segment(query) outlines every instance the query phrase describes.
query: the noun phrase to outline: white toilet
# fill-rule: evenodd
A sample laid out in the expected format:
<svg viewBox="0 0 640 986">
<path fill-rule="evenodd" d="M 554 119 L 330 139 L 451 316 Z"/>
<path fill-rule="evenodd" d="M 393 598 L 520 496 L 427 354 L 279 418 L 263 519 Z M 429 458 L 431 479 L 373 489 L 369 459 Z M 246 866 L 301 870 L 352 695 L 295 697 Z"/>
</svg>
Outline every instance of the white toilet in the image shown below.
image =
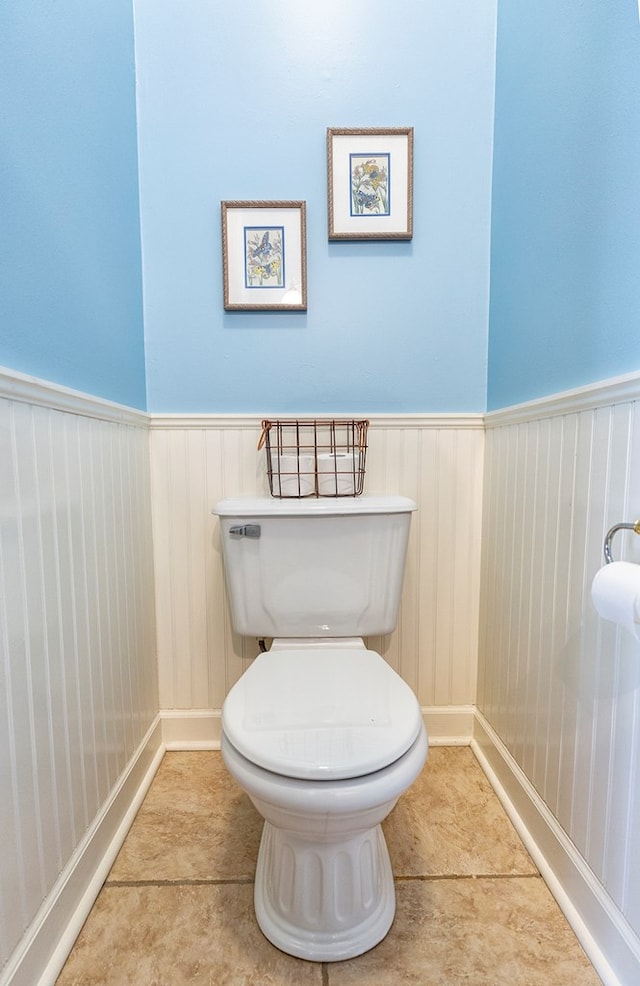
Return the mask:
<svg viewBox="0 0 640 986">
<path fill-rule="evenodd" d="M 224 565 L 233 625 L 238 634 L 274 639 L 270 649 L 260 654 L 229 692 L 222 710 L 222 753 L 228 769 L 265 819 L 255 877 L 255 912 L 262 931 L 273 944 L 289 954 L 313 961 L 343 960 L 369 950 L 387 934 L 395 914 L 395 893 L 389 856 L 380 824 L 421 771 L 427 757 L 427 738 L 417 697 L 381 656 L 365 647 L 362 636 L 389 633 L 396 626 L 411 515 L 417 506 L 404 496 L 310 499 L 243 498 L 223 500 L 213 508 L 220 519 Z"/>
</svg>

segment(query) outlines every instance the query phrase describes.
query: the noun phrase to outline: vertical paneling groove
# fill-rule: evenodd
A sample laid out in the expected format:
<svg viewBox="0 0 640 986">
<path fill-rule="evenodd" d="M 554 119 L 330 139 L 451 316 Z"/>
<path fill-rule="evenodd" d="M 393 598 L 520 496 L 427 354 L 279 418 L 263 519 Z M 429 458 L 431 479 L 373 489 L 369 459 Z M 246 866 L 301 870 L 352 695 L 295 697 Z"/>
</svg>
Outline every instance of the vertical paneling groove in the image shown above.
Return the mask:
<svg viewBox="0 0 640 986">
<path fill-rule="evenodd" d="M 180 498 L 177 487 L 180 477 L 181 467 L 180 458 L 183 451 L 183 443 L 173 442 L 168 450 L 166 482 L 168 506 L 167 517 L 170 521 L 167 527 L 167 537 L 169 541 L 169 549 L 167 561 L 167 572 L 169 576 L 169 590 L 166 595 L 170 608 L 171 651 L 179 654 L 182 650 L 182 641 L 180 635 L 180 613 L 179 606 L 183 597 L 177 588 L 183 583 L 184 573 L 178 566 L 180 560 L 176 558 L 175 539 L 182 540 L 179 522 L 184 520 L 184 513 L 180 507 Z M 177 695 L 177 704 L 180 705 L 180 667 L 174 663 L 172 668 L 171 683 L 173 693 Z"/>
<path fill-rule="evenodd" d="M 207 502 L 208 492 L 213 490 L 217 484 L 224 484 L 224 474 L 222 468 L 221 441 L 222 437 L 219 431 L 208 430 L 204 432 L 206 463 L 204 475 L 203 508 L 205 519 L 203 526 L 205 532 L 203 549 L 205 554 L 206 583 L 205 587 L 206 631 L 205 652 L 208 658 L 209 676 L 209 690 L 206 697 L 226 694 L 227 686 L 227 662 L 221 659 L 227 653 L 228 643 L 228 629 L 225 623 L 226 606 L 225 601 L 224 576 L 220 562 L 220 546 L 212 516 L 210 512 L 213 502 Z"/>
<path fill-rule="evenodd" d="M 478 637 L 478 655 L 484 655 L 486 660 L 478 661 L 476 700 L 478 706 L 485 710 L 485 715 L 495 721 L 494 710 L 490 699 L 491 691 L 489 677 L 495 663 L 489 659 L 493 652 L 494 642 L 490 639 L 491 617 L 494 607 L 495 588 L 493 574 L 495 567 L 495 554 L 497 547 L 497 540 L 487 520 L 493 514 L 493 502 L 496 496 L 495 467 L 495 454 L 497 429 L 491 430 L 485 435 L 484 454 L 484 473 L 482 491 L 482 527 L 483 531 L 480 573 L 480 595 Z M 490 494 L 493 499 L 490 512 Z"/>
<path fill-rule="evenodd" d="M 555 498 L 554 513 L 554 538 L 556 549 L 551 555 L 553 562 L 553 591 L 552 595 L 553 617 L 550 629 L 550 645 L 551 671 L 555 670 L 555 656 L 561 653 L 566 632 L 567 589 L 570 576 L 568 561 L 568 536 L 571 529 L 571 517 L 567 507 L 567 489 L 573 490 L 573 470 L 566 467 L 573 462 L 567 459 L 567 444 L 571 433 L 566 418 L 562 418 L 557 434 L 557 466 L 558 494 Z M 545 750 L 540 752 L 544 760 L 544 773 L 545 781 L 543 795 L 555 812 L 557 807 L 560 745 L 561 745 L 562 701 L 561 677 L 558 677 L 557 687 L 547 689 L 546 700 L 547 739 Z M 549 494 L 554 498 L 554 492 L 552 487 Z M 552 462 L 550 475 L 554 475 Z"/>
<path fill-rule="evenodd" d="M 615 629 L 600 620 L 596 625 L 596 632 L 592 639 L 594 645 L 590 650 L 589 675 L 590 703 L 584 707 L 589 709 L 589 718 L 583 717 L 583 723 L 588 733 L 590 754 L 588 774 L 585 779 L 582 804 L 578 802 L 578 812 L 586 815 L 586 824 L 584 832 L 584 852 L 597 876 L 602 878 L 602 859 L 601 828 L 604 804 L 596 802 L 596 789 L 606 775 L 606 759 L 608 755 L 612 704 L 602 701 L 603 694 L 601 690 L 604 683 L 603 650 L 607 648 Z M 595 462 L 595 471 L 592 477 L 593 505 L 597 516 L 602 518 L 601 532 L 604 527 L 604 518 L 608 516 L 609 498 L 608 487 L 611 458 L 611 442 L 612 408 L 601 408 L 596 413 L 593 451 Z M 594 573 L 601 562 L 601 549 L 596 548 L 595 539 L 590 551 Z M 585 585 L 585 609 L 588 601 Z"/>
<path fill-rule="evenodd" d="M 402 493 L 416 498 L 419 508 L 413 519 L 402 607 L 397 631 L 384 638 L 370 641 L 411 684 L 423 706 L 475 703 L 480 564 L 483 434 L 479 428 L 430 427 L 428 423 L 371 427 L 366 488 L 369 493 Z M 156 597 L 161 708 L 220 708 L 227 692 L 257 652 L 257 642 L 236 636 L 231 627 L 226 604 L 217 520 L 210 511 L 222 496 L 266 494 L 263 458 L 255 451 L 260 425 L 242 427 L 217 420 L 206 426 L 200 421 L 167 427 L 153 426 L 151 433 L 152 512 L 154 529 Z"/>
<path fill-rule="evenodd" d="M 435 660 L 437 671 L 434 700 L 434 705 L 445 705 L 450 703 L 452 634 L 453 612 L 452 572 L 455 555 L 455 544 L 453 508 L 455 501 L 455 473 L 456 433 L 449 434 L 441 431 L 437 432 L 436 464 L 436 475 L 439 483 L 438 496 L 438 522 L 436 530 L 438 584 L 436 612 L 436 635 Z"/>
<path fill-rule="evenodd" d="M 107 504 L 111 497 L 110 476 L 108 468 L 105 430 L 101 422 L 99 440 L 94 447 L 96 452 L 94 462 L 96 468 L 92 484 L 94 518 L 96 534 L 94 565 L 96 580 L 93 605 L 99 632 L 99 647 L 100 667 L 98 680 L 102 684 L 100 710 L 103 717 L 104 745 L 101 758 L 103 765 L 102 775 L 104 795 L 109 790 L 117 774 L 115 759 L 115 699 L 113 666 L 111 657 L 115 627 L 112 618 L 112 591 L 113 578 L 107 521 Z"/>
<path fill-rule="evenodd" d="M 38 729 L 44 721 L 42 717 L 36 722 L 35 706 L 41 698 L 42 690 L 39 677 L 34 671 L 34 662 L 42 652 L 43 638 L 41 619 L 41 585 L 33 560 L 33 528 L 37 521 L 36 515 L 35 482 L 29 483 L 27 473 L 32 473 L 35 463 L 33 445 L 29 435 L 32 409 L 28 407 L 22 416 L 12 408 L 12 433 L 15 461 L 15 503 L 17 522 L 17 562 L 20 584 L 20 608 L 22 627 L 17 631 L 22 635 L 24 660 L 24 675 L 16 668 L 12 684 L 17 689 L 14 695 L 15 723 L 20 719 L 26 726 L 16 745 L 19 778 L 25 778 L 20 784 L 21 810 L 21 829 L 24 836 L 23 846 L 31 848 L 32 865 L 23 857 L 20 873 L 25 880 L 25 899 L 43 899 L 45 885 L 42 834 L 41 826 L 42 812 L 40 786 L 44 787 L 48 779 L 47 765 L 42 762 L 43 743 L 39 741 Z"/>
<path fill-rule="evenodd" d="M 168 434 L 156 434 L 154 445 L 154 453 L 151 458 L 151 484 L 153 492 L 151 503 L 151 511 L 155 557 L 161 559 L 162 569 L 155 581 L 158 670 L 159 676 L 159 690 L 161 695 L 165 692 L 173 693 L 173 681 L 166 681 L 166 675 L 173 676 L 173 665 L 166 657 L 174 650 L 173 623 L 171 608 L 171 593 L 173 578 L 169 548 L 169 501 L 168 486 L 169 476 L 168 453 Z"/>
<path fill-rule="evenodd" d="M 418 697 L 422 705 L 436 704 L 437 674 L 437 608 L 438 570 L 440 559 L 437 531 L 439 526 L 439 499 L 437 495 L 437 431 L 426 431 L 422 434 L 421 451 L 422 473 L 424 481 L 418 502 L 419 515 L 418 526 L 420 537 L 421 578 L 419 587 L 420 623 L 420 667 Z"/>
<path fill-rule="evenodd" d="M 3 908 L 2 949 L 4 956 L 20 937 L 28 919 L 28 905 L 24 875 L 25 845 L 29 835 L 23 828 L 22 820 L 23 806 L 20 795 L 19 779 L 26 777 L 19 770 L 25 737 L 25 720 L 21 710 L 16 710 L 17 682 L 13 671 L 14 662 L 18 667 L 26 665 L 26 650 L 22 636 L 21 591 L 19 571 L 19 527 L 16 514 L 16 484 L 17 469 L 13 407 L 7 402 L 0 402 L 2 450 L 2 461 L 6 466 L 0 470 L 0 502 L 3 507 L 3 514 L 11 512 L 15 519 L 11 524 L 5 522 L 0 525 L 0 604 L 3 655 L 2 668 L 3 675 L 2 714 L 0 721 L 4 742 L 1 747 L 5 754 L 0 758 L 3 796 L 0 802 L 3 838 L 8 849 L 5 862 L 0 871 L 2 878 L 2 901 L 10 903 L 7 909 Z"/>
<path fill-rule="evenodd" d="M 513 578 L 515 573 L 522 565 L 523 560 L 531 551 L 531 540 L 530 517 L 527 512 L 527 505 L 519 505 L 515 493 L 515 484 L 526 469 L 526 444 L 516 433 L 513 452 L 513 463 L 510 472 L 511 495 L 507 497 L 507 504 L 513 517 L 510 530 L 511 560 L 509 568 L 509 583 L 512 587 L 513 601 L 510 614 L 507 651 L 510 655 L 516 648 L 521 633 L 523 604 L 522 597 L 522 583 Z M 508 675 L 509 686 L 506 701 L 505 735 L 509 737 L 509 741 L 513 743 L 517 734 L 519 718 L 521 714 L 520 690 L 521 680 L 521 662 L 514 660 L 509 662 Z"/>
<path fill-rule="evenodd" d="M 640 927 L 640 901 L 637 889 L 637 878 L 639 859 L 638 849 L 640 845 L 640 770 L 640 689 L 633 687 L 634 671 L 636 660 L 634 642 L 626 636 L 623 653 L 625 679 L 624 688 L 627 695 L 631 722 L 630 734 L 624 735 L 621 728 L 621 742 L 628 746 L 629 758 L 626 777 L 622 776 L 621 783 L 625 792 L 625 805 L 624 822 L 625 844 L 628 848 L 624 864 L 619 875 L 622 908 L 633 927 Z M 626 502 L 627 517 L 635 517 L 634 510 L 636 492 L 640 487 L 640 401 L 633 405 L 631 424 L 628 480 Z M 627 551 L 627 559 L 640 561 L 640 552 L 634 538 Z"/>
<path fill-rule="evenodd" d="M 57 492 L 57 504 L 70 504 L 68 511 L 61 511 L 58 540 L 59 544 L 60 580 L 59 592 L 62 592 L 62 585 L 66 585 L 66 607 L 60 597 L 63 655 L 68 654 L 66 679 L 68 720 L 69 724 L 68 749 L 69 792 L 68 805 L 73 814 L 73 844 L 89 823 L 87 796 L 87 785 L 82 765 L 85 749 L 88 744 L 84 735 L 81 710 L 82 706 L 79 684 L 81 678 L 78 648 L 78 635 L 79 613 L 72 541 L 72 528 L 74 487 L 70 477 L 70 445 L 73 439 L 69 417 L 62 423 L 61 435 L 63 454 L 53 458 L 57 468 L 56 488 Z"/>
<path fill-rule="evenodd" d="M 72 612 L 68 615 L 72 625 L 73 645 L 73 660 L 71 675 L 76 687 L 78 710 L 78 746 L 72 745 L 76 760 L 74 773 L 83 787 L 83 815 L 79 822 L 79 828 L 83 831 L 90 821 L 89 806 L 97 801 L 97 780 L 95 718 L 88 713 L 93 707 L 93 669 L 88 664 L 83 675 L 83 659 L 88 647 L 89 628 L 88 605 L 88 589 L 86 555 L 85 514 L 78 509 L 78 504 L 84 501 L 84 480 L 80 466 L 82 459 L 80 447 L 80 419 L 70 415 L 65 422 L 67 431 L 68 513 L 69 553 L 69 597 L 72 601 Z"/>
<path fill-rule="evenodd" d="M 628 401 L 550 415 L 521 415 L 489 427 L 486 442 L 478 705 L 636 932 L 640 929 L 640 904 L 631 889 L 640 859 L 640 760 L 637 747 L 640 725 L 640 645 L 625 631 L 599 618 L 590 600 L 590 585 L 601 563 L 604 533 L 615 523 L 640 517 L 640 404 Z M 640 545 L 627 535 L 615 542 L 615 556 L 640 561 Z M 515 539 L 518 518 L 524 518 L 527 537 L 524 551 Z"/>
<path fill-rule="evenodd" d="M 616 899 L 626 900 L 628 880 L 623 857 L 616 850 L 619 839 L 626 845 L 631 841 L 633 822 L 630 812 L 631 799 L 630 794 L 638 768 L 637 755 L 637 727 L 636 704 L 637 690 L 634 685 L 637 650 L 634 642 L 627 633 L 619 631 L 615 692 L 619 697 L 615 710 L 608 807 L 606 849 L 603 872 L 607 883 Z M 626 433 L 621 451 L 621 478 L 619 484 L 622 493 L 620 508 L 626 517 L 632 516 L 637 506 L 636 492 L 640 484 L 640 457 L 638 453 L 638 425 L 640 405 L 636 403 L 625 408 L 629 411 L 625 424 Z M 625 554 L 628 559 L 640 557 L 633 537 L 628 536 Z M 612 806 L 625 806 L 615 813 Z"/>
<path fill-rule="evenodd" d="M 0 650 L 0 783 L 2 788 L 0 866 L 0 966 L 5 964 L 151 725 L 158 708 L 149 506 L 150 498 L 148 428 L 20 401 L 0 398 Z"/>
<path fill-rule="evenodd" d="M 578 441 L 579 415 L 573 414 L 565 417 L 565 460 L 571 476 L 563 511 L 561 534 L 566 543 L 566 561 L 564 573 L 564 606 L 562 615 L 564 631 L 558 643 L 560 663 L 565 669 L 571 665 L 575 636 L 575 622 L 572 616 L 575 593 L 571 591 L 572 582 L 577 582 L 575 573 L 579 573 L 579 582 L 583 583 L 583 568 L 584 526 L 579 517 L 578 500 L 582 500 L 578 471 Z M 570 779 L 575 757 L 575 704 L 572 700 L 567 681 L 567 670 L 561 674 L 558 699 L 560 707 L 559 713 L 557 763 L 556 767 L 557 785 L 550 806 L 562 825 L 567 829 L 571 810 L 571 786 Z"/>
<path fill-rule="evenodd" d="M 496 588 L 501 592 L 509 591 L 509 554 L 513 549 L 513 521 L 517 508 L 510 494 L 510 483 L 513 472 L 513 457 L 514 453 L 513 444 L 507 446 L 501 465 L 504 478 L 504 489 L 500 509 L 501 549 L 496 576 Z M 512 672 L 512 663 L 508 661 L 504 674 L 497 683 L 496 704 L 500 721 L 505 729 L 508 717 L 509 705 L 508 691 Z M 501 637 L 506 653 L 509 654 L 508 642 L 511 629 L 511 621 L 506 619 L 501 629 Z"/>
<path fill-rule="evenodd" d="M 64 458 L 64 429 L 61 429 L 57 444 L 60 451 L 54 456 L 54 435 L 50 413 L 40 425 L 46 436 L 45 466 L 51 491 L 50 537 L 51 541 L 46 568 L 47 600 L 47 620 L 50 627 L 50 666 L 51 714 L 54 739 L 54 784 L 56 796 L 58 867 L 61 868 L 77 843 L 77 835 L 75 823 L 73 783 L 71 769 L 71 751 L 70 732 L 72 728 L 73 710 L 69 703 L 68 672 L 64 657 L 67 652 L 73 664 L 72 644 L 65 639 L 65 612 L 69 602 L 63 598 L 62 579 L 68 585 L 68 572 L 61 555 L 61 538 L 64 532 L 64 488 L 58 485 L 54 464 L 61 451 Z"/>
</svg>

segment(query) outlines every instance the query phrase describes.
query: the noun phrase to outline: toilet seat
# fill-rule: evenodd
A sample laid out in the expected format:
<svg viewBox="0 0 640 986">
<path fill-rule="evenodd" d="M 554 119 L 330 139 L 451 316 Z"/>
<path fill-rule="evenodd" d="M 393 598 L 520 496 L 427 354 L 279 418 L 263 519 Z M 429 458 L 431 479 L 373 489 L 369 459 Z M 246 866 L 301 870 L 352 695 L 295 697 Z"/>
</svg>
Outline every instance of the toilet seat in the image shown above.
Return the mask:
<svg viewBox="0 0 640 986">
<path fill-rule="evenodd" d="M 261 653 L 227 695 L 222 712 L 223 731 L 233 747 L 249 761 L 271 772 L 292 778 L 312 780 L 334 780 L 360 777 L 382 769 L 400 758 L 412 745 L 422 729 L 422 715 L 417 699 L 409 687 L 381 656 L 371 650 L 343 648 L 317 650 L 304 647 L 297 649 Z"/>
</svg>

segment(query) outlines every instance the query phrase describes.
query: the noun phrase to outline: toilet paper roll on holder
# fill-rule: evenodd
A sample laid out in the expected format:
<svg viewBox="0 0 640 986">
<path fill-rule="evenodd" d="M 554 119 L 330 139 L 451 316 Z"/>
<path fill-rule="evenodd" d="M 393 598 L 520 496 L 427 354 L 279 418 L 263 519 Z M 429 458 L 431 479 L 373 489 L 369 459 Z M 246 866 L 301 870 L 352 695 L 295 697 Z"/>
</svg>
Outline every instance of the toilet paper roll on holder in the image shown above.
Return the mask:
<svg viewBox="0 0 640 986">
<path fill-rule="evenodd" d="M 613 526 L 607 533 L 604 543 L 604 556 L 607 564 L 612 563 L 613 559 L 611 551 L 611 544 L 613 536 L 620 530 L 631 530 L 636 534 L 640 535 L 640 519 L 632 523 L 620 523 Z"/>
</svg>

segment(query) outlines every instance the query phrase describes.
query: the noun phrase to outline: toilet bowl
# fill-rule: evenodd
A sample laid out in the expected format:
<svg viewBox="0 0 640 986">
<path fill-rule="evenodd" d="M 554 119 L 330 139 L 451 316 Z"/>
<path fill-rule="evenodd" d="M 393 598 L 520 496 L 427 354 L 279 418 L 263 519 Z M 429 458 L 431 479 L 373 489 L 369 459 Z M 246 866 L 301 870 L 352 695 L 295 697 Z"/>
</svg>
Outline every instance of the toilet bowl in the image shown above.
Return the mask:
<svg viewBox="0 0 640 986">
<path fill-rule="evenodd" d="M 373 947 L 388 933 L 396 910 L 393 875 L 381 823 L 423 768 L 429 747 L 418 700 L 407 684 L 380 655 L 365 646 L 363 637 L 389 635 L 397 624 L 413 501 L 401 496 L 311 499 L 234 498 L 217 503 L 229 606 L 236 634 L 273 639 L 272 647 L 259 655 L 229 691 L 222 708 L 222 754 L 228 769 L 265 819 L 257 863 L 254 897 L 256 918 L 267 939 L 287 953 L 307 960 L 334 961 L 351 958 Z"/>
<path fill-rule="evenodd" d="M 427 739 L 418 702 L 408 686 L 379 655 L 363 646 L 279 649 L 277 640 L 273 651 L 260 655 L 229 693 L 222 712 L 222 753 L 226 766 L 265 820 L 256 869 L 254 900 L 257 921 L 266 937 L 285 952 L 311 961 L 336 961 L 356 956 L 376 945 L 388 932 L 396 910 L 391 863 L 380 824 L 421 771 L 427 755 Z"/>
</svg>

